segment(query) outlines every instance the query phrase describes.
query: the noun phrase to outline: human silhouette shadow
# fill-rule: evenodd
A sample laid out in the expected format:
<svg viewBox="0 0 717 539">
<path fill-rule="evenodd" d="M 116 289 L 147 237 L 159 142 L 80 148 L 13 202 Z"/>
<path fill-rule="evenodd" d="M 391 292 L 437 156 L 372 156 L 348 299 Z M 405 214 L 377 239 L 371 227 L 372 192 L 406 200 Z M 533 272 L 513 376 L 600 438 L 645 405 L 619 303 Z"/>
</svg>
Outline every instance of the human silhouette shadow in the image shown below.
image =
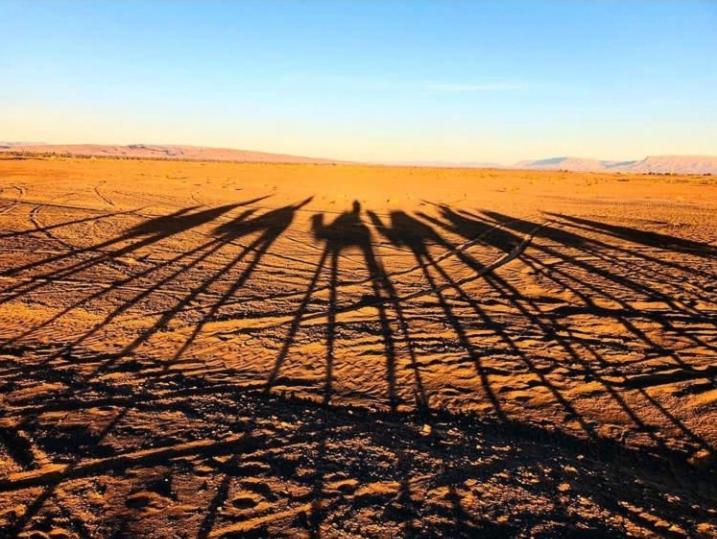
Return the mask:
<svg viewBox="0 0 717 539">
<path fill-rule="evenodd" d="M 429 250 L 429 244 L 447 245 L 447 243 L 433 228 L 403 211 L 392 211 L 389 216 L 390 222 L 387 226 L 377 214 L 370 212 L 370 217 L 376 229 L 394 245 L 400 248 L 407 248 L 411 251 L 438 301 L 462 348 L 466 351 L 476 370 L 483 390 L 498 417 L 503 420 L 507 419 L 499 400 L 490 383 L 488 369 L 484 368 L 482 355 L 474 345 L 465 328 L 431 272 L 431 267 L 436 271 L 458 291 L 463 296 L 464 292 L 438 263 Z"/>
<path fill-rule="evenodd" d="M 705 242 L 700 242 L 652 231 L 647 231 L 621 225 L 616 225 L 563 214 L 546 212 L 546 214 L 581 226 L 589 230 L 600 232 L 634 243 L 652 247 L 656 247 L 665 250 L 689 254 L 701 257 L 717 257 L 717 248 Z"/>
<path fill-rule="evenodd" d="M 308 199 L 300 204 L 270 211 L 256 218 L 248 220 L 253 211 L 247 210 L 229 222 L 216 228 L 216 235 L 210 240 L 191 251 L 200 255 L 187 264 L 180 267 L 131 299 L 115 309 L 91 330 L 75 341 L 72 346 L 79 345 L 130 308 L 138 303 L 188 270 L 194 268 L 228 244 L 242 236 L 264 230 L 260 235 L 219 268 L 200 280 L 178 301 L 169 309 L 163 312 L 151 327 L 141 330 L 139 335 L 114 355 L 119 358 L 131 353 L 148 340 L 153 335 L 166 328 L 174 317 L 200 297 L 221 277 L 228 275 L 249 254 L 254 253 L 253 259 L 241 275 L 209 309 L 209 313 L 196 325 L 189 338 L 175 354 L 174 358 L 178 358 L 198 335 L 204 325 L 249 278 L 270 246 L 291 223 L 295 210 L 311 201 Z M 101 369 L 106 370 L 111 363 L 109 362 Z"/>
<path fill-rule="evenodd" d="M 375 305 L 378 315 L 386 359 L 386 372 L 389 406 L 392 411 L 396 410 L 398 403 L 396 391 L 395 370 L 396 355 L 394 337 L 382 295 L 385 290 L 384 271 L 373 248 L 371 231 L 361 220 L 361 204 L 354 200 L 351 210 L 341 213 L 331 224 L 325 225 L 323 213 L 312 216 L 312 229 L 315 240 L 323 242 L 325 246 L 307 291 L 292 320 L 288 333 L 267 380 L 266 391 L 270 390 L 276 381 L 281 368 L 295 339 L 322 271 L 329 259 L 330 281 L 326 344 L 326 369 L 323 396 L 324 403 L 329 404 L 331 400 L 335 354 L 338 274 L 339 270 L 339 258 L 345 250 L 354 249 L 360 251 L 371 281 L 373 295 L 369 297 L 361 297 L 360 302 L 366 305 Z"/>
<path fill-rule="evenodd" d="M 0 272 L 1 276 L 12 276 L 31 269 L 68 260 L 72 262 L 70 265 L 33 276 L 29 284 L 21 283 L 2 290 L 5 296 L 0 299 L 0 304 L 13 300 L 47 285 L 51 281 L 77 274 L 100 264 L 129 254 L 140 249 L 153 245 L 172 236 L 211 222 L 237 207 L 252 204 L 267 197 L 263 196 L 240 203 L 229 204 L 195 212 L 196 207 L 184 208 L 167 215 L 152 218 L 132 227 L 124 233 L 114 238 L 70 252 L 51 256 L 38 261 L 11 268 Z M 90 258 L 84 260 L 83 255 L 91 254 Z M 123 245 L 127 240 L 132 243 Z M 111 247 L 110 251 L 103 250 Z"/>
<path fill-rule="evenodd" d="M 141 330 L 139 335 L 83 378 L 83 384 L 109 370 L 121 359 L 134 351 L 158 332 L 166 329 L 175 316 L 194 301 L 222 276 L 229 274 L 247 255 L 253 253 L 253 257 L 247 266 L 216 302 L 210 305 L 207 313 L 196 325 L 189 336 L 169 361 L 165 362 L 165 370 L 189 347 L 205 325 L 240 287 L 244 285 L 257 267 L 262 257 L 277 238 L 291 225 L 296 211 L 309 203 L 313 197 L 296 204 L 272 210 L 252 219 L 247 219 L 253 212 L 249 210 L 215 229 L 215 237 L 191 251 L 200 255 L 189 263 L 177 269 L 108 314 L 102 321 L 73 342 L 72 347 L 78 346 L 131 307 L 186 271 L 217 252 L 222 247 L 241 237 L 260 232 L 259 236 L 221 267 L 201 281 L 148 328 Z M 105 437 L 126 415 L 132 407 L 131 401 L 117 413 L 111 424 L 96 441 L 98 445 Z M 32 505 L 26 516 L 35 514 L 55 489 L 58 484 L 51 484 Z M 139 393 L 151 391 L 154 382 L 148 379 L 135 390 Z M 55 398 L 69 397 L 80 382 L 76 381 Z"/>
<path fill-rule="evenodd" d="M 537 304 L 504 279 L 493 273 L 485 279 L 498 290 L 510 292 L 505 297 L 523 314 L 567 352 L 573 363 L 581 365 L 584 372 L 601 384 L 641 431 L 647 432 L 656 444 L 664 448 L 664 442 L 652 432 L 654 428 L 647 424 L 617 391 L 617 387 L 605 379 L 578 349 L 575 344 L 580 344 L 602 368 L 610 366 L 591 342 L 573 335 L 572 331 L 557 318 L 544 316 Z M 470 239 L 480 238 L 481 242 L 509 253 L 522 239 L 515 232 L 529 234 L 548 239 L 556 244 L 584 250 L 591 248 L 590 240 L 576 234 L 490 211 L 482 212 L 493 221 L 486 221 L 466 212 L 457 213 L 446 206 L 438 206 L 446 222 L 432 218 L 434 222 L 449 231 Z M 622 304 L 626 310 L 630 308 L 624 301 L 600 285 L 580 280 L 571 272 L 560 267 L 546 265 L 541 257 L 523 251 L 519 258 L 540 275 L 571 291 L 584 302 L 589 312 L 599 315 L 603 312 L 595 304 L 593 295 L 605 297 Z M 653 292 L 650 287 L 633 279 L 596 266 L 573 255 L 566 254 L 549 245 L 532 244 L 531 248 L 546 257 L 564 259 L 567 264 L 603 277 L 637 292 L 648 293 Z M 639 390 L 646 400 L 690 439 L 703 448 L 711 450 L 708 444 L 650 396 L 643 388 Z M 623 317 L 617 317 L 618 321 L 636 337 L 652 348 L 657 348 L 657 344 L 635 325 Z M 690 368 L 677 354 L 669 350 L 664 351 L 684 368 Z M 579 287 L 588 288 L 589 293 Z"/>
<path fill-rule="evenodd" d="M 310 203 L 314 197 L 309 197 L 299 203 L 272 210 L 252 219 L 245 220 L 240 216 L 219 226 L 214 230 L 214 234 L 221 244 L 231 243 L 243 237 L 256 233 L 261 232 L 240 254 L 220 269 L 220 274 L 226 274 L 234 269 L 237 264 L 249 254 L 253 252 L 253 257 L 243 271 L 209 308 L 203 317 L 195 326 L 189 337 L 174 355 L 172 359 L 179 359 L 200 333 L 207 323 L 212 320 L 227 303 L 249 279 L 270 247 L 293 222 L 296 212 Z"/>
</svg>

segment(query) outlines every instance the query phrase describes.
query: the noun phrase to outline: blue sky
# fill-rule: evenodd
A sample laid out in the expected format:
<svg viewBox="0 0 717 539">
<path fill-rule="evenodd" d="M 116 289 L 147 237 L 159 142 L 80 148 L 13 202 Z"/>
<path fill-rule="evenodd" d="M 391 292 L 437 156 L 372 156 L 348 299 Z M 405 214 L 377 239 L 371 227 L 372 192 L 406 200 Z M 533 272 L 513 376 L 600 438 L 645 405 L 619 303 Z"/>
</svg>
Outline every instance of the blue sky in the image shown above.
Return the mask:
<svg viewBox="0 0 717 539">
<path fill-rule="evenodd" d="M 521 159 L 568 155 L 617 159 L 640 158 L 649 154 L 717 154 L 717 1 L 441 1 L 306 1 L 206 2 L 14 1 L 0 0 L 0 140 L 66 143 L 184 143 L 373 161 L 473 161 L 509 163 Z"/>
</svg>

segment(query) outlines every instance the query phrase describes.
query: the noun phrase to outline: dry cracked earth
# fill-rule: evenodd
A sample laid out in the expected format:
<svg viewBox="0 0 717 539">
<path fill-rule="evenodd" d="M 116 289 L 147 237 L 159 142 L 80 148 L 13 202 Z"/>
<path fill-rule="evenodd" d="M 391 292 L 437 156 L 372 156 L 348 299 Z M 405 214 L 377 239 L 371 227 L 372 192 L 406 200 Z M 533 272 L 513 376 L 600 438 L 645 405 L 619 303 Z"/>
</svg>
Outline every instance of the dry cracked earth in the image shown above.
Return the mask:
<svg viewBox="0 0 717 539">
<path fill-rule="evenodd" d="M 0 537 L 49 537 L 717 537 L 717 283 L 717 183 L 713 178 L 325 165 L 285 165 L 8 157 L 0 160 Z"/>
</svg>

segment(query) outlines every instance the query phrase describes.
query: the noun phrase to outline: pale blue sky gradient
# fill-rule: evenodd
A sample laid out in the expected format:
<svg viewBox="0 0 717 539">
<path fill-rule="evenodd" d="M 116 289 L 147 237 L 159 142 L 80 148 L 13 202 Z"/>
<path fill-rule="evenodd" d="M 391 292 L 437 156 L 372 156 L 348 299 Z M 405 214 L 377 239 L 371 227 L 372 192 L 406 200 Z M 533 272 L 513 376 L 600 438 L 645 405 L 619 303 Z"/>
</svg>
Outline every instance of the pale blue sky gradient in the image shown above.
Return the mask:
<svg viewBox="0 0 717 539">
<path fill-rule="evenodd" d="M 566 155 L 619 159 L 641 158 L 649 154 L 717 154 L 717 1 L 452 1 L 434 2 L 356 1 L 154 2 L 146 1 L 0 1 L 0 140 L 64 143 L 186 143 L 371 161 L 490 161 L 508 163 L 521 159 Z"/>
</svg>

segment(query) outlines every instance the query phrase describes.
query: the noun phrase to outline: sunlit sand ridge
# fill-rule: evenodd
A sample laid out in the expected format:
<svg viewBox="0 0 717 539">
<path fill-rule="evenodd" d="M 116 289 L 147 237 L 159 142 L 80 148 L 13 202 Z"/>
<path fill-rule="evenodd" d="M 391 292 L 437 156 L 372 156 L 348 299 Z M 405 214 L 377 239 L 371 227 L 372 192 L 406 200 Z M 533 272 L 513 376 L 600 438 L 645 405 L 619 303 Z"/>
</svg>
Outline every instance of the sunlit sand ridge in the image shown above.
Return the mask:
<svg viewBox="0 0 717 539">
<path fill-rule="evenodd" d="M 166 161 L 6 158 L 0 166 L 0 534 L 34 530 L 55 537 L 135 536 L 396 535 L 581 535 L 692 536 L 717 534 L 714 446 L 717 442 L 717 221 L 717 183 L 709 176 L 661 176 L 310 164 L 249 164 Z"/>
</svg>

